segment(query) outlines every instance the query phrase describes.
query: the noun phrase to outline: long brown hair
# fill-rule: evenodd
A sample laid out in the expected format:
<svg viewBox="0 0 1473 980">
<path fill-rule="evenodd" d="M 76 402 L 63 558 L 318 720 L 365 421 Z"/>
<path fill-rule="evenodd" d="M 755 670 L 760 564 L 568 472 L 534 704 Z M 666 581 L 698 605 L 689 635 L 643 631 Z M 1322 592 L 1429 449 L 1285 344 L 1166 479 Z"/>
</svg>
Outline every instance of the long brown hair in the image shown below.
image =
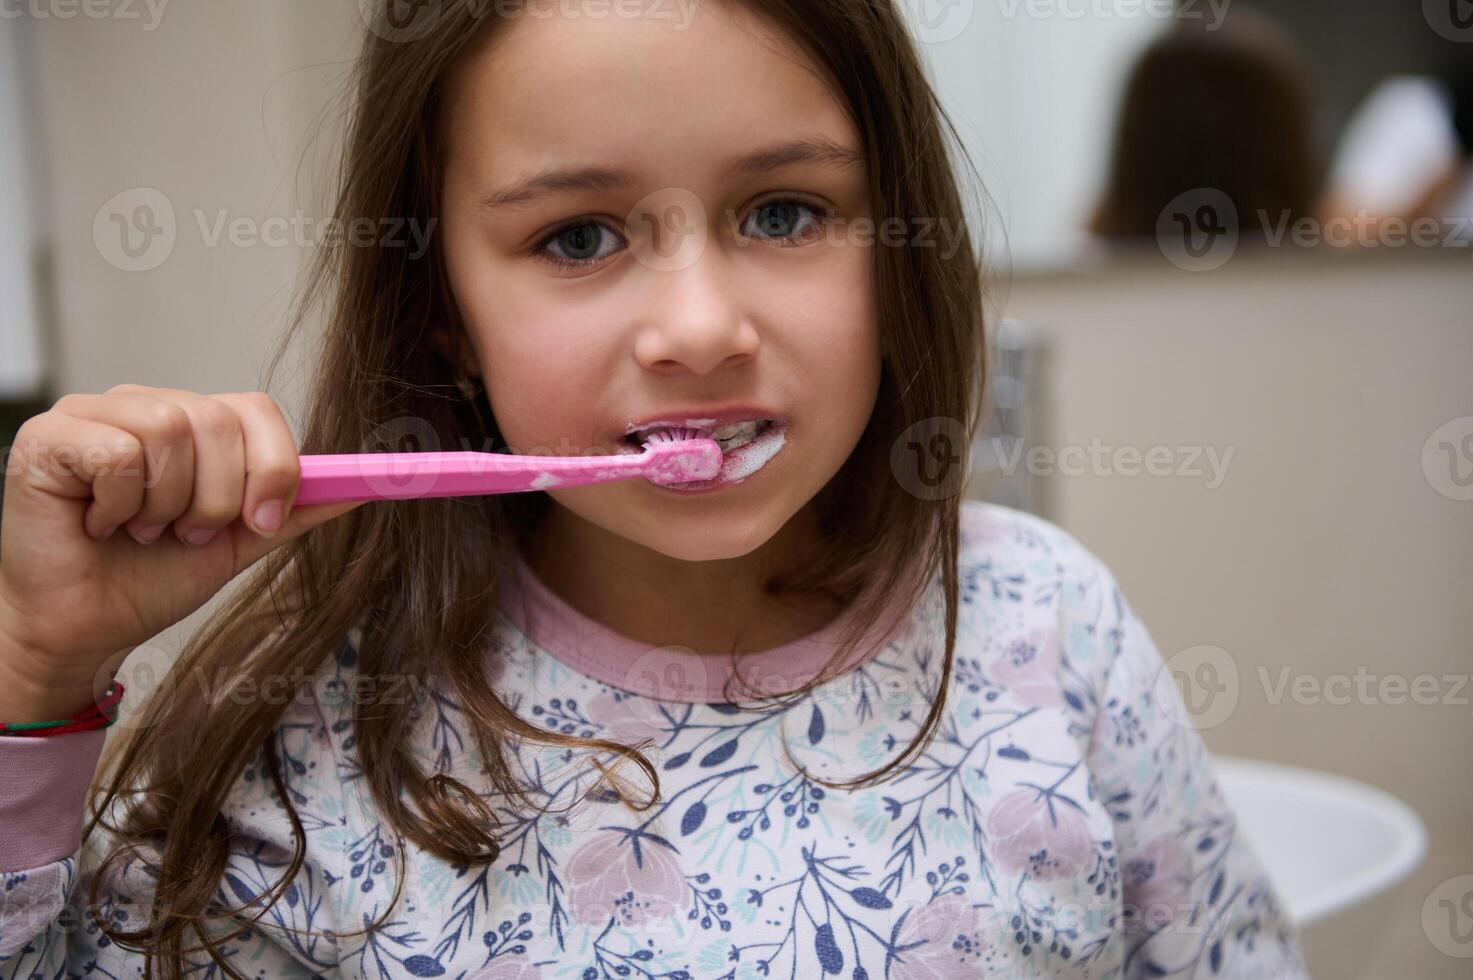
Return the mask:
<svg viewBox="0 0 1473 980">
<path fill-rule="evenodd" d="M 811 504 L 829 550 L 807 567 L 786 569 L 767 585 L 770 596 L 819 595 L 854 609 L 853 624 L 830 665 L 807 688 L 823 681 L 890 608 L 911 608 L 937 576 L 945 591 L 945 640 L 939 680 L 919 736 L 885 768 L 833 786 L 868 786 L 923 752 L 941 718 L 957 629 L 959 493 L 919 493 L 892 468 L 892 448 L 910 427 L 951 419 L 966 429 L 963 456 L 978 420 L 984 363 L 981 275 L 945 134 L 957 135 L 933 93 L 893 0 L 753 0 L 751 8 L 785 30 L 826 69 L 862 134 L 875 218 L 959 229 L 949 251 L 925 243 L 876 249 L 874 272 L 884 363 L 880 394 L 867 430 L 843 468 Z M 442 678 L 471 721 L 488 785 L 473 787 L 423 767 L 410 748 L 416 706 L 370 697 L 354 703 L 355 750 L 372 802 L 395 833 L 450 863 L 484 864 L 497 859 L 496 818 L 482 794 L 530 805 L 503 752 L 509 738 L 608 753 L 642 768 L 660 798 L 656 769 L 633 747 L 536 728 L 496 697 L 485 669 L 506 545 L 520 542 L 553 502 L 543 493 L 373 503 L 319 527 L 268 555 L 185 648 L 169 676 L 222 676 L 256 691 L 271 677 L 316 676 L 353 628 L 361 629 L 357 668 L 365 677 Z M 154 851 L 155 903 L 150 922 L 132 932 L 101 925 L 119 945 L 146 953 L 148 975 L 180 976 L 183 954 L 203 950 L 228 973 L 220 949 L 280 898 L 304 862 L 306 837 L 284 775 L 275 729 L 285 708 L 260 697 L 247 702 L 154 697 L 146 703 L 134 729 L 109 748 L 87 833 L 101 823 L 119 836 L 102 869 L 142 846 Z M 270 376 L 310 313 L 322 307 L 325 326 L 304 423 L 303 453 L 378 451 L 407 418 L 444 448 L 495 451 L 503 445 L 488 399 L 457 394 L 451 358 L 432 340 L 454 317 L 436 235 L 428 252 L 328 241 L 316 254 Z M 442 99 L 450 70 L 507 7 L 482 0 L 442 0 L 434 24 L 414 38 L 393 30 L 383 9 L 354 69 L 354 100 L 339 171 L 335 219 L 346 229 L 356 219 L 402 216 L 430 228 L 437 209 Z M 248 765 L 274 789 L 294 828 L 294 850 L 282 879 L 244 908 L 223 909 L 215 897 L 230 853 L 223 803 Z M 88 894 L 95 907 L 99 872 Z"/>
</svg>

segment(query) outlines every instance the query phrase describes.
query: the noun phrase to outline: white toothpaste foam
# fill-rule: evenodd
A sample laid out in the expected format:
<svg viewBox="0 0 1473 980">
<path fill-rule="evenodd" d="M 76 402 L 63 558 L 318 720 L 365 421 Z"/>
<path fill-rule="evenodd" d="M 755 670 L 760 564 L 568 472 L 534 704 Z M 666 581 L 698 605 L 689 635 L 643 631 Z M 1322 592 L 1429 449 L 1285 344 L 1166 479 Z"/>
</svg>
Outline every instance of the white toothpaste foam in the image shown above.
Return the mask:
<svg viewBox="0 0 1473 980">
<path fill-rule="evenodd" d="M 785 442 L 785 431 L 772 432 L 771 437 L 765 432 L 729 455 L 724 456 L 721 478 L 733 482 L 742 480 L 758 471 L 780 451 Z"/>
</svg>

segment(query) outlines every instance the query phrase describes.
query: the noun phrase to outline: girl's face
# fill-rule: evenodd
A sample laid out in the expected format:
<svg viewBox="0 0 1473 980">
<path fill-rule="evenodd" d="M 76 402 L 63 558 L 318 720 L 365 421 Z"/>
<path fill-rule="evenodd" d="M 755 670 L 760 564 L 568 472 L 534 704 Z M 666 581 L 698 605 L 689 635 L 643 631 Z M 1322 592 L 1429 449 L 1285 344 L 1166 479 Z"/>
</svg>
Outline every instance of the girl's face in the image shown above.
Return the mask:
<svg viewBox="0 0 1473 980">
<path fill-rule="evenodd" d="M 602 17 L 523 16 L 512 19 L 460 67 L 447 92 L 447 154 L 441 226 L 448 277 L 500 429 L 514 453 L 573 455 L 619 452 L 631 422 L 708 417 L 730 407 L 786 422 L 784 446 L 759 471 L 713 492 L 684 494 L 640 479 L 548 492 L 557 503 L 600 528 L 676 559 L 707 560 L 743 556 L 769 541 L 838 471 L 869 422 L 879 384 L 881 358 L 873 295 L 871 239 L 847 230 L 871 213 L 859 135 L 818 69 L 794 47 L 739 6 L 702 4 L 689 24 L 664 15 L 620 16 L 617 4 Z"/>
</svg>

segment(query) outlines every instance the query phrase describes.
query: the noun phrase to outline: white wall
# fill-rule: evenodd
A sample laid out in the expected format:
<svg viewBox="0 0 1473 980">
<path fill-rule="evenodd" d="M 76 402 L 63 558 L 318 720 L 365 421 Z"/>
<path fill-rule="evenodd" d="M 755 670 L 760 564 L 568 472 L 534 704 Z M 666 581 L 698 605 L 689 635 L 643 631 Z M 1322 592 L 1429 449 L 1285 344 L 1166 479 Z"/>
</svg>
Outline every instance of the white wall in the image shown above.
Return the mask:
<svg viewBox="0 0 1473 980">
<path fill-rule="evenodd" d="M 27 109 L 34 94 L 29 44 L 33 41 L 30 21 L 0 17 L 0 214 L 5 217 L 0 223 L 0 398 L 23 400 L 35 394 L 42 383 L 43 371 L 39 303 L 35 277 L 42 244 L 42 232 L 36 199 L 40 190 L 34 162 L 37 136 Z"/>
<path fill-rule="evenodd" d="M 357 3 L 300 3 L 293 0 L 211 0 L 206 4 L 169 3 L 157 21 L 81 17 L 35 21 L 41 118 L 50 184 L 47 211 L 55 240 L 59 391 L 100 391 L 122 382 L 214 392 L 260 389 L 263 367 L 283 327 L 306 249 L 290 231 L 284 244 L 210 236 L 220 215 L 262 232 L 272 217 L 321 219 L 325 212 L 318 191 L 337 132 L 331 117 L 357 42 Z M 314 146 L 306 138 L 324 113 L 323 140 Z M 278 393 L 291 400 L 298 385 L 288 373 Z M 130 258 L 122 247 L 124 228 L 138 257 Z M 165 229 L 145 244 L 142 227 Z"/>
</svg>

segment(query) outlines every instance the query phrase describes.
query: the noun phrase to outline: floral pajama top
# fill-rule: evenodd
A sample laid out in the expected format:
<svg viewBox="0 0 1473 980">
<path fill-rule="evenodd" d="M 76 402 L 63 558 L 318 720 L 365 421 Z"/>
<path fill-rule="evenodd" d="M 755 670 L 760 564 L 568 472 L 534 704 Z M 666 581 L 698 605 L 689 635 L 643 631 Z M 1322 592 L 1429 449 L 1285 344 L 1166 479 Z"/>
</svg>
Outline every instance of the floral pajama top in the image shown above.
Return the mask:
<svg viewBox="0 0 1473 980">
<path fill-rule="evenodd" d="M 1102 562 L 1054 524 L 1010 508 L 968 501 L 962 505 L 961 617 L 944 715 L 930 747 L 880 784 L 850 791 L 820 785 L 871 772 L 902 753 L 923 721 L 941 675 L 945 609 L 938 575 L 920 604 L 874 635 L 885 642 L 825 684 L 786 704 L 723 701 L 729 661 L 676 648 L 653 649 L 616 634 L 568 606 L 520 563 L 487 649 L 488 668 L 507 703 L 538 727 L 646 745 L 663 793 L 642 813 L 590 790 L 599 779 L 586 754 L 511 741 L 515 762 L 547 813 L 517 813 L 500 805 L 502 854 L 491 866 L 454 866 L 399 844 L 360 781 L 352 718 L 357 632 L 348 634 L 310 696 L 294 699 L 273 734 L 306 832 L 306 861 L 280 902 L 228 950 L 233 969 L 248 977 L 604 978 L 1121 978 L 1166 977 L 1305 978 L 1296 931 L 1272 883 L 1220 793 L 1209 757 L 1148 634 Z M 142 958 L 107 941 L 86 909 L 84 885 L 107 843 L 101 828 L 79 846 L 83 796 L 103 742 L 101 731 L 0 740 L 0 969 L 3 977 L 141 977 Z M 234 843 L 218 899 L 237 908 L 273 884 L 289 865 L 291 829 L 256 757 L 237 782 L 225 809 Z M 483 787 L 465 715 L 442 691 L 423 713 L 413 746 L 431 766 Z M 817 673 L 844 618 L 812 636 L 741 660 L 747 683 L 789 689 Z M 134 926 L 146 917 L 150 878 L 137 866 L 104 886 L 102 913 Z M 399 905 L 372 930 L 394 894 L 397 860 L 408 861 Z M 646 798 L 647 780 L 634 766 L 622 771 L 637 799 Z M 203 956 L 196 977 L 223 975 Z"/>
</svg>

